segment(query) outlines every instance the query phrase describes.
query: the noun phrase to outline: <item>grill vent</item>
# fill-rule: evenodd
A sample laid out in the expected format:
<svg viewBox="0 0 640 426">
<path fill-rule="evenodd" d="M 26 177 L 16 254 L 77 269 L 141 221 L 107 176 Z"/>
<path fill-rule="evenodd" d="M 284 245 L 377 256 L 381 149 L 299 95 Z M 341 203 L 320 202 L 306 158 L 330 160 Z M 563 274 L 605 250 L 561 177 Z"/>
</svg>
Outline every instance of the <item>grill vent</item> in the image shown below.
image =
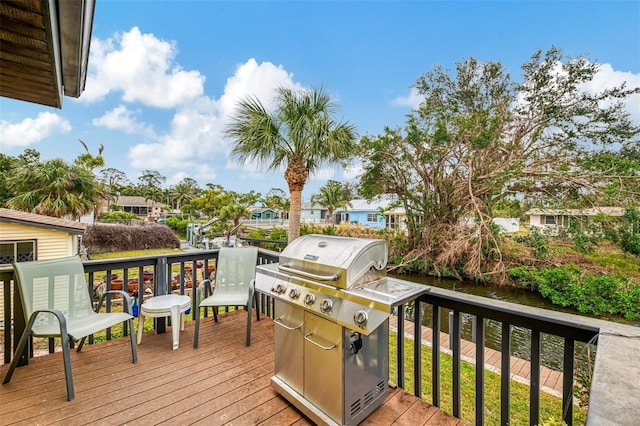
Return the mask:
<svg viewBox="0 0 640 426">
<path fill-rule="evenodd" d="M 373 391 L 369 391 L 365 393 L 364 398 L 365 402 L 365 406 L 369 404 L 370 404 L 373 399 L 374 395 L 373 396 Z"/>
<path fill-rule="evenodd" d="M 384 392 L 385 388 L 385 383 L 386 382 L 382 381 L 377 384 L 376 389 L 378 394 Z"/>
<path fill-rule="evenodd" d="M 352 403 L 350 409 L 351 418 L 358 414 L 360 412 L 362 408 L 361 403 L 361 399 L 358 399 Z"/>
</svg>

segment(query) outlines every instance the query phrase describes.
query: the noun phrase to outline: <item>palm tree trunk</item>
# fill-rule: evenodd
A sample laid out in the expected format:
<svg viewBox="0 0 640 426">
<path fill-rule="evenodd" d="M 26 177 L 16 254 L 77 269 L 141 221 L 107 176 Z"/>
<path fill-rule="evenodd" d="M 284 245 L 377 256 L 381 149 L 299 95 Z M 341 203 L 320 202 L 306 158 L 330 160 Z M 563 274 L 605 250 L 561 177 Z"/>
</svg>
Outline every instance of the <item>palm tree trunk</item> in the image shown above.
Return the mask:
<svg viewBox="0 0 640 426">
<path fill-rule="evenodd" d="M 289 217 L 288 238 L 288 242 L 290 243 L 299 237 L 300 231 L 301 209 L 301 197 L 302 191 L 298 190 L 290 190 L 291 201 L 290 208 Z"/>
</svg>

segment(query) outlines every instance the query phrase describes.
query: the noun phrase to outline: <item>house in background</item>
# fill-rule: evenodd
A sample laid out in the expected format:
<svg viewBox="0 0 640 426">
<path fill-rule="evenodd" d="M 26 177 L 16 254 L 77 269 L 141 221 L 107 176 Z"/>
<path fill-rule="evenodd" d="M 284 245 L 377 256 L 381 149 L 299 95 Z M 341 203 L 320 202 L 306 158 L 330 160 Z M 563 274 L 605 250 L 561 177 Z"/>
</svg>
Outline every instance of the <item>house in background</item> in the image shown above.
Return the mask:
<svg viewBox="0 0 640 426">
<path fill-rule="evenodd" d="M 528 210 L 525 214 L 529 216 L 529 226 L 540 228 L 552 233 L 555 233 L 562 229 L 567 229 L 572 218 L 588 217 L 603 216 L 620 217 L 624 216 L 625 209 L 621 207 L 595 207 L 587 209 L 542 209 L 536 208 Z"/>
<path fill-rule="evenodd" d="M 269 220 L 277 218 L 277 213 L 273 210 L 269 208 L 259 207 L 250 207 L 249 210 L 251 214 L 251 220 Z"/>
<path fill-rule="evenodd" d="M 323 206 L 317 203 L 303 202 L 301 205 L 301 222 L 306 223 L 325 223 L 327 219 L 328 214 L 328 210 Z"/>
<path fill-rule="evenodd" d="M 53 217 L 29 213 L 10 209 L 0 208 L 0 265 L 6 265 L 16 262 L 52 259 L 79 254 L 80 237 L 85 231 L 87 224 Z"/>
<path fill-rule="evenodd" d="M 347 223 L 358 224 L 375 229 L 381 229 L 387 227 L 387 219 L 393 220 L 394 226 L 399 226 L 403 212 L 398 211 L 392 214 L 387 215 L 387 209 L 392 203 L 391 199 L 381 197 L 370 201 L 363 199 L 357 199 L 350 201 L 350 206 L 346 208 L 340 208 L 335 210 L 334 215 L 334 223 Z"/>
<path fill-rule="evenodd" d="M 151 200 L 141 196 L 118 196 L 110 205 L 118 206 L 122 211 L 132 213 L 138 216 L 143 220 L 154 221 L 162 217 L 163 208 L 164 210 L 168 207 L 161 203 Z"/>
</svg>

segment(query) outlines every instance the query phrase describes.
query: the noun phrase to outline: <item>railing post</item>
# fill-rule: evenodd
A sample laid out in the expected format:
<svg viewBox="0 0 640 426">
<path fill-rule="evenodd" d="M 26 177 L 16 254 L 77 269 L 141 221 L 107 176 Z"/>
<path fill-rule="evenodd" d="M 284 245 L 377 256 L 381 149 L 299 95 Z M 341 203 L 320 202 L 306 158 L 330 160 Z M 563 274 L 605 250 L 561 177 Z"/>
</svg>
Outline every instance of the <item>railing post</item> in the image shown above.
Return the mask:
<svg viewBox="0 0 640 426">
<path fill-rule="evenodd" d="M 404 389 L 404 322 L 404 305 L 399 305 L 397 308 L 398 323 L 397 327 L 398 331 L 397 342 L 397 377 L 398 383 L 397 383 L 400 388 Z"/>
<path fill-rule="evenodd" d="M 461 395 L 461 344 L 460 312 L 456 310 L 453 313 L 453 345 L 451 348 L 453 352 L 452 357 L 452 398 L 453 408 L 452 412 L 453 416 L 459 418 L 461 417 L 460 412 L 461 403 L 460 399 Z"/>
<path fill-rule="evenodd" d="M 171 272 L 168 268 L 168 262 L 166 256 L 162 256 L 157 259 L 156 265 L 156 269 L 154 275 L 156 278 L 154 296 L 167 294 L 167 279 Z M 158 334 L 166 332 L 166 318 L 162 317 L 157 317 L 159 318 L 154 318 L 154 328 Z"/>
<path fill-rule="evenodd" d="M 438 304 L 433 304 L 432 323 L 432 372 L 433 370 L 432 379 L 433 405 L 440 408 L 440 329 L 441 325 L 440 316 L 441 308 Z"/>
<path fill-rule="evenodd" d="M 510 369 L 511 325 L 503 321 L 502 326 L 501 361 L 501 426 L 509 426 L 510 422 Z"/>
<path fill-rule="evenodd" d="M 415 300 L 414 303 L 414 395 L 420 398 L 422 397 L 422 383 L 421 379 L 422 375 L 421 373 L 422 369 L 421 356 L 422 343 L 421 332 L 422 326 L 421 303 L 419 300 Z"/>
<path fill-rule="evenodd" d="M 480 316 L 475 316 L 477 326 L 474 332 L 476 344 L 476 363 L 475 382 L 476 390 L 475 388 L 476 400 L 476 426 L 484 426 L 484 357 L 485 335 L 485 329 L 484 318 Z"/>
</svg>

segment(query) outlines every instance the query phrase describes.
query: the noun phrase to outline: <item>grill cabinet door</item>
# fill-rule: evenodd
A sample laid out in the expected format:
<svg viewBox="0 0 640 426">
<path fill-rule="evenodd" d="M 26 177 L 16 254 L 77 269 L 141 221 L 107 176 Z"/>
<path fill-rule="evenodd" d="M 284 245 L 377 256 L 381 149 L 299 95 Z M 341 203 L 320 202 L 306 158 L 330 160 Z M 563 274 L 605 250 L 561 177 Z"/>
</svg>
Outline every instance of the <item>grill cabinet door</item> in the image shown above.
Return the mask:
<svg viewBox="0 0 640 426">
<path fill-rule="evenodd" d="M 304 397 L 341 425 L 344 421 L 343 417 L 344 398 L 342 352 L 342 327 L 319 316 L 305 311 L 304 328 L 305 339 L 304 344 Z"/>
<path fill-rule="evenodd" d="M 304 310 L 296 306 L 276 299 L 274 309 L 276 326 L 275 327 L 275 375 L 299 393 L 303 395 L 303 332 Z"/>
</svg>

